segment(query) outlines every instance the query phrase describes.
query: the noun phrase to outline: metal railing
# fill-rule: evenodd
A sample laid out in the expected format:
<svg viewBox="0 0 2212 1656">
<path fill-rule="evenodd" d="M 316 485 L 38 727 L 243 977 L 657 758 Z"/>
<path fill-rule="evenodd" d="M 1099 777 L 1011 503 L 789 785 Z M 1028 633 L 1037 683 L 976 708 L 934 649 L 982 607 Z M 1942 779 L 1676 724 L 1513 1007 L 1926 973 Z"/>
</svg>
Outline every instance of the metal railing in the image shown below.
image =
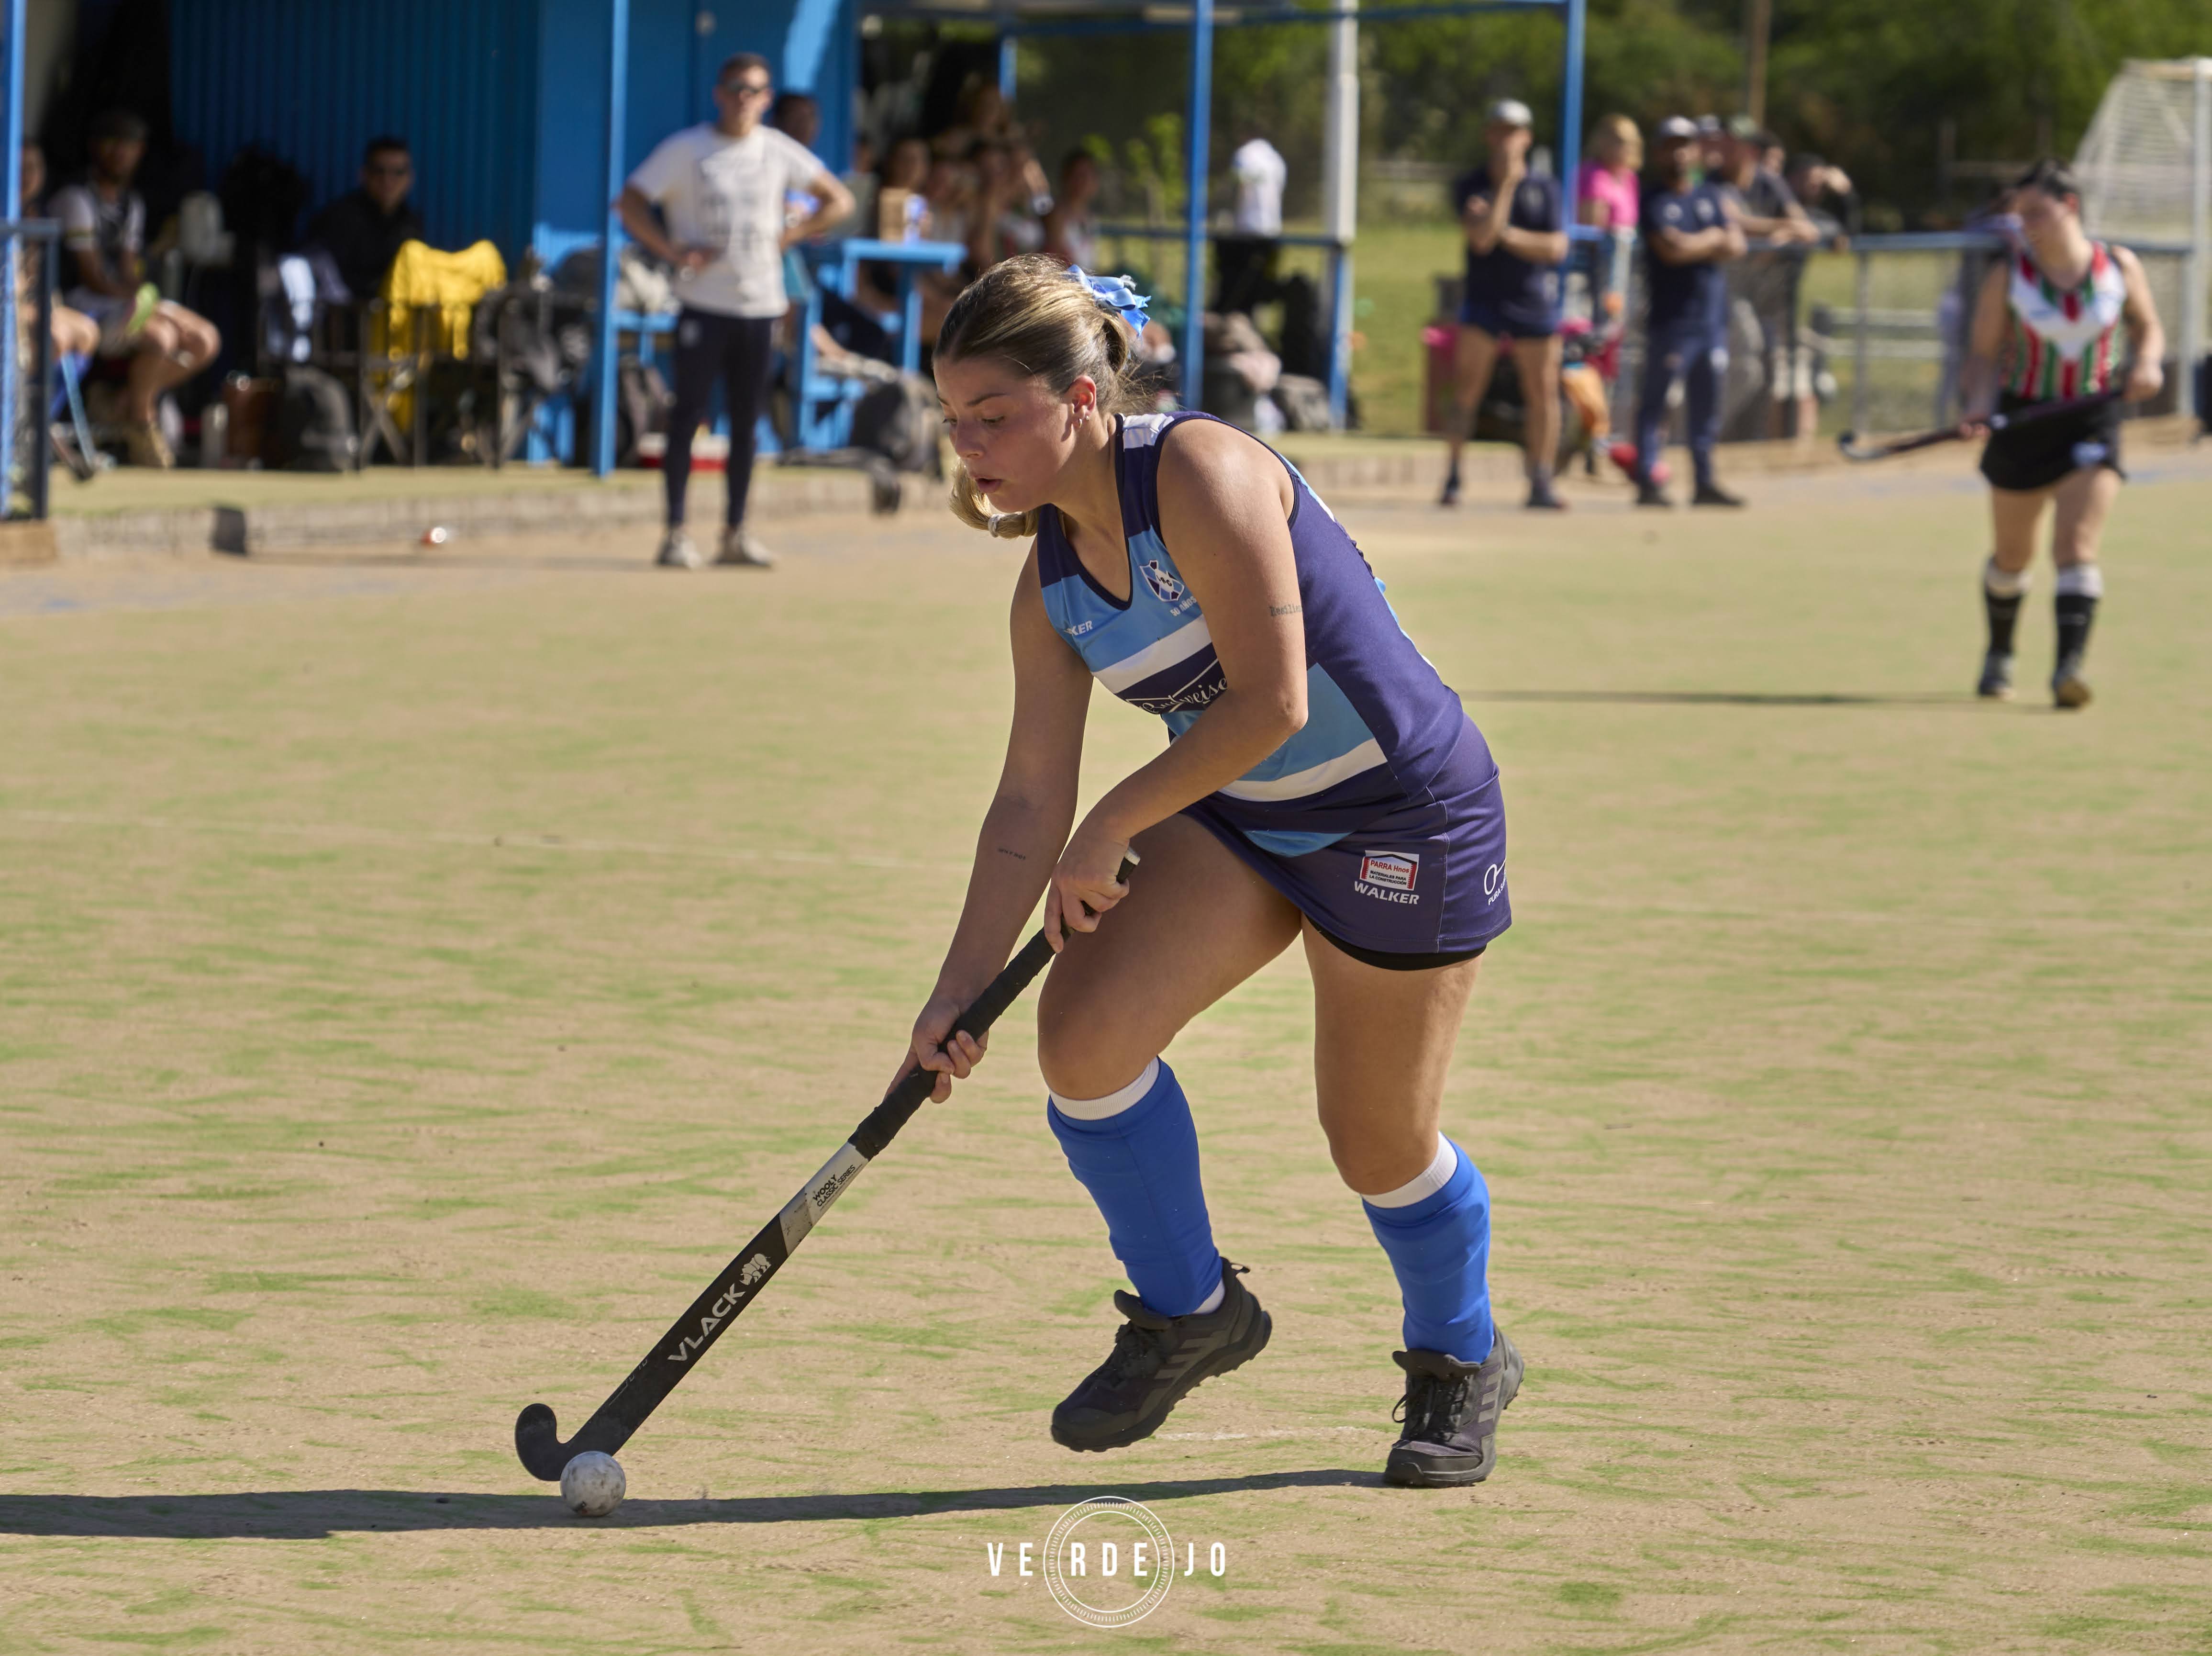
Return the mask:
<svg viewBox="0 0 2212 1656">
<path fill-rule="evenodd" d="M 1759 248 L 1729 266 L 1730 369 L 1723 393 L 1723 436 L 1727 441 L 1808 438 L 1820 429 L 1908 429 L 1955 420 L 1974 303 L 1989 263 L 2009 251 L 1998 236 L 1970 232 L 1859 236 L 1826 246 Z M 2139 257 L 2168 336 L 2166 389 L 2139 412 L 2162 413 L 2188 407 L 2189 379 L 2185 328 L 2195 282 L 2187 244 L 2131 239 L 2123 242 Z M 1612 404 L 1618 429 L 1632 419 L 1642 367 L 1644 274 L 1640 258 L 1628 283 Z"/>
<path fill-rule="evenodd" d="M 1824 257 L 1851 260 L 1849 307 L 1825 296 L 1812 301 L 1806 320 L 1808 334 L 1819 340 L 1832 361 L 1849 362 L 1850 424 L 1859 431 L 1947 423 L 1960 415 L 1960 384 L 1979 285 L 1991 263 L 2008 256 L 2011 245 L 1994 233 L 1957 232 L 1869 235 L 1855 238 L 1842 253 Z M 2185 320 L 2205 298 L 2194 287 L 2189 244 L 2130 239 L 2122 243 L 2138 256 L 2170 339 L 2166 390 L 2151 409 L 2161 412 L 2188 406 Z M 1832 294 L 1836 283 L 1828 279 L 1813 284 Z"/>
</svg>

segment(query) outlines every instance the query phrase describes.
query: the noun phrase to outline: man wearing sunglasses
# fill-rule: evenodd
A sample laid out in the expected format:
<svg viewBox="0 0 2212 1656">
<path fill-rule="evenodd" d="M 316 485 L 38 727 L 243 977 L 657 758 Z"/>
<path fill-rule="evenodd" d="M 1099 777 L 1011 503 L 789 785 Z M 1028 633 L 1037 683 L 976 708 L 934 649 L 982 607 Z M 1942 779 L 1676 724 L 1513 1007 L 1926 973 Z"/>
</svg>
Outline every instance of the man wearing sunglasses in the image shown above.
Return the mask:
<svg viewBox="0 0 2212 1656">
<path fill-rule="evenodd" d="M 631 238 L 676 268 L 683 304 L 675 340 L 674 398 L 664 463 L 667 531 L 657 562 L 665 566 L 695 569 L 707 562 L 685 528 L 685 501 L 694 435 L 708 410 L 714 381 L 721 380 L 731 432 L 726 469 L 727 514 L 716 563 L 765 569 L 772 560 L 744 524 L 758 418 L 768 393 L 774 329 L 791 303 L 782 277 L 783 250 L 842 221 L 854 210 L 850 191 L 810 149 L 766 123 L 773 82 L 764 58 L 740 52 L 723 64 L 714 93 L 718 119 L 676 133 L 659 145 L 629 178 L 617 205 Z M 811 199 L 814 210 L 793 220 L 786 202 L 800 194 Z"/>
<path fill-rule="evenodd" d="M 363 300 L 376 296 L 402 243 L 423 238 L 423 222 L 409 201 L 415 176 L 407 141 L 393 135 L 373 138 L 366 147 L 358 188 L 329 203 L 310 223 L 305 245 L 329 251 L 351 295 Z"/>
</svg>

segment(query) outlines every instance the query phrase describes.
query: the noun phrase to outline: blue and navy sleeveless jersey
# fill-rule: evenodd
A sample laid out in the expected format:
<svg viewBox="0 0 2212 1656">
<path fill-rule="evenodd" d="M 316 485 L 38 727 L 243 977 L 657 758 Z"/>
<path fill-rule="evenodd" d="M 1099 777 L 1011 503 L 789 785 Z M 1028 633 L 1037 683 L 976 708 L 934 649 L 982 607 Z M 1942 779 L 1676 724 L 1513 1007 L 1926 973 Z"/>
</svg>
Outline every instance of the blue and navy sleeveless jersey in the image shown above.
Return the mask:
<svg viewBox="0 0 2212 1656">
<path fill-rule="evenodd" d="M 1295 491 L 1290 527 L 1302 602 L 1308 667 L 1308 720 L 1303 728 L 1250 771 L 1211 796 L 1210 803 L 1254 844 L 1280 855 L 1297 855 L 1320 849 L 1422 796 L 1469 726 L 1459 700 L 1403 630 L 1356 543 L 1286 460 Z M 1180 423 L 1212 416 L 1184 412 L 1123 417 L 1114 451 L 1131 577 L 1131 599 L 1118 602 L 1085 571 L 1053 507 L 1042 508 L 1036 546 L 1043 601 L 1049 620 L 1104 687 L 1126 703 L 1162 716 L 1174 739 L 1189 728 L 1226 685 L 1205 620 L 1158 529 L 1158 470 L 1166 441 Z"/>
</svg>

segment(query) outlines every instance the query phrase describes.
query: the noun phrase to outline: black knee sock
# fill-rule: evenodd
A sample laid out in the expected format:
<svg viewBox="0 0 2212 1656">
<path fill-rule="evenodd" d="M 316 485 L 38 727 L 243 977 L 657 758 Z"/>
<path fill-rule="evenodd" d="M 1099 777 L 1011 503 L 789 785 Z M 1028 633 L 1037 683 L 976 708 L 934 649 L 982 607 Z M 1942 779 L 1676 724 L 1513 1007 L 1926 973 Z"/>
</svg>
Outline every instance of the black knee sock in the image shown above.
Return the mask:
<svg viewBox="0 0 2212 1656">
<path fill-rule="evenodd" d="M 2013 653 L 2016 623 L 2024 597 L 2018 594 L 2002 597 L 1985 589 L 1984 594 L 1989 634 L 1989 651 L 1993 654 L 2009 654 Z"/>
<path fill-rule="evenodd" d="M 2057 637 L 2057 654 L 2060 660 L 2084 655 L 2100 599 L 2095 594 L 2063 591 L 2057 594 L 2054 601 Z"/>
</svg>

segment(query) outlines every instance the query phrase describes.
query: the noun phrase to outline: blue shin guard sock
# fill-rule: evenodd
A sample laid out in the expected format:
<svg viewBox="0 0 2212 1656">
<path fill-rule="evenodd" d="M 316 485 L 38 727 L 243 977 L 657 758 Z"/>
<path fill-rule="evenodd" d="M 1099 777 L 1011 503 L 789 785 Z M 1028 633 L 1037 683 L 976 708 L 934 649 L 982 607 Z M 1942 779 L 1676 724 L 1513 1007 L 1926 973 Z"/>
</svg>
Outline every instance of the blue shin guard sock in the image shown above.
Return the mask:
<svg viewBox="0 0 2212 1656">
<path fill-rule="evenodd" d="M 1156 1059 L 1131 1086 L 1103 1100 L 1073 1100 L 1054 1096 L 1047 1117 L 1076 1177 L 1088 1191 L 1107 1222 L 1111 1246 L 1146 1306 L 1166 1317 L 1180 1317 L 1195 1311 L 1222 1286 L 1222 1267 L 1212 1235 L 1200 1183 L 1198 1142 L 1188 1101 L 1170 1067 Z"/>
<path fill-rule="evenodd" d="M 1462 1362 L 1480 1363 L 1489 1355 L 1494 1333 L 1486 1282 L 1490 1207 L 1486 1184 L 1469 1157 L 1450 1141 L 1440 1137 L 1438 1154 L 1429 1172 L 1386 1196 L 1362 1199 L 1367 1217 L 1398 1278 L 1404 1306 L 1403 1336 L 1408 1349 L 1441 1352 Z"/>
</svg>

